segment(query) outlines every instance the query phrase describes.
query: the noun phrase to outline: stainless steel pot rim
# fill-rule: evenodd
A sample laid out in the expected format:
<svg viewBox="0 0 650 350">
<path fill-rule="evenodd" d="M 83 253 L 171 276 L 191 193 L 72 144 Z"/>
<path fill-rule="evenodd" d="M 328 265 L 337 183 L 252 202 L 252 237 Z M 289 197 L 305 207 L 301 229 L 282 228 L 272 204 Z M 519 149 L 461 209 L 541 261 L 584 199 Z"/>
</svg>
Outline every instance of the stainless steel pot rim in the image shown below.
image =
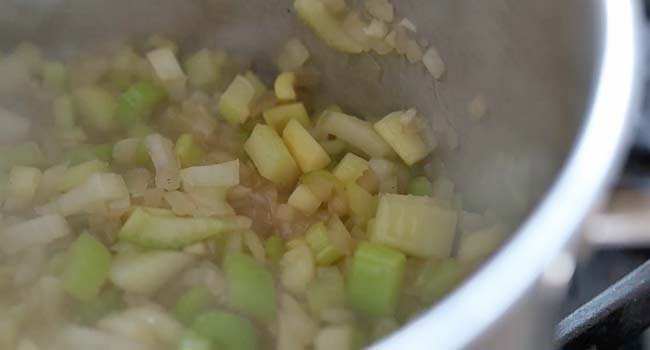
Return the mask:
<svg viewBox="0 0 650 350">
<path fill-rule="evenodd" d="M 431 350 L 460 349 L 467 346 L 507 312 L 526 292 L 570 243 L 583 218 L 602 194 L 622 160 L 621 154 L 625 151 L 638 105 L 642 77 L 640 66 L 643 56 L 641 8 L 637 0 L 601 0 L 603 25 L 602 52 L 595 87 L 582 131 L 566 164 L 547 195 L 520 228 L 512 240 L 476 274 L 444 301 L 391 336 L 371 348 L 375 350 Z"/>
</svg>

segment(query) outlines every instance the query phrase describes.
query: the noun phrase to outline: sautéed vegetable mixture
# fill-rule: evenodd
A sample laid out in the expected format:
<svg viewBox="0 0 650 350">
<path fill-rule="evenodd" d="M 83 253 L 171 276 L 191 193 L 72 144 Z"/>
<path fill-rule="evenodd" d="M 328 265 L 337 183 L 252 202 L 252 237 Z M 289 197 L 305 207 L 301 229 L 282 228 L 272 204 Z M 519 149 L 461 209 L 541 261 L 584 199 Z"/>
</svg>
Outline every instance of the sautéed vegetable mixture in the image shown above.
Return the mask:
<svg viewBox="0 0 650 350">
<path fill-rule="evenodd" d="M 170 41 L 156 35 L 143 45 L 111 44 L 64 59 L 47 57 L 35 46 L 26 42 L 0 56 L 0 194 L 3 208 L 0 229 L 0 348 L 26 350 L 246 350 L 357 349 L 385 336 L 444 296 L 497 244 L 502 229 L 484 216 L 463 211 L 451 180 L 428 172 L 436 147 L 425 118 L 414 109 L 387 112 L 370 122 L 332 105 L 324 108 L 312 102 L 318 94 L 318 73 L 309 63 L 309 49 L 298 39 L 289 40 L 277 59 L 277 75 L 264 77 L 240 65 L 225 52 L 207 48 L 185 52 Z M 348 52 L 368 51 L 329 22 L 319 1 L 296 1 L 298 13 L 333 48 Z M 425 64 L 437 79 L 444 68 L 436 51 Z M 387 17 L 386 7 L 374 7 L 379 16 Z"/>
</svg>

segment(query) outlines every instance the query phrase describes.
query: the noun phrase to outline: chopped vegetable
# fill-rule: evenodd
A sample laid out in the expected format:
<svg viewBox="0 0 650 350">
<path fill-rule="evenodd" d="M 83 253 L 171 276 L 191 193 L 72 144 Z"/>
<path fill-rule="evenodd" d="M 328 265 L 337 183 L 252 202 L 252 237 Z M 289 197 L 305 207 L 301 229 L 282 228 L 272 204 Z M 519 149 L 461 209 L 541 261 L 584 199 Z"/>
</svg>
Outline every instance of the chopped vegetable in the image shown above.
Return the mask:
<svg viewBox="0 0 650 350">
<path fill-rule="evenodd" d="M 308 286 L 306 297 L 308 306 L 311 313 L 316 317 L 320 317 L 324 311 L 342 308 L 345 304 L 345 292 L 344 279 L 340 271 L 335 267 L 329 267 L 318 269 L 318 277 Z"/>
<path fill-rule="evenodd" d="M 331 111 L 327 111 L 320 119 L 319 126 L 323 131 L 338 138 L 355 147 L 372 157 L 387 158 L 391 158 L 394 154 L 393 150 L 386 142 L 373 128 L 372 124 L 368 122 L 346 114 Z"/>
<path fill-rule="evenodd" d="M 296 79 L 295 73 L 291 72 L 283 72 L 276 78 L 274 86 L 275 92 L 277 99 L 284 102 L 291 101 L 295 100 L 297 97 L 295 89 Z"/>
<path fill-rule="evenodd" d="M 366 223 L 374 216 L 377 208 L 377 198 L 355 183 L 347 183 L 345 189 L 351 214 L 356 224 L 365 227 Z"/>
<path fill-rule="evenodd" d="M 52 111 L 54 118 L 55 125 L 62 128 L 69 128 L 75 126 L 76 114 L 72 98 L 68 95 L 63 95 L 56 98 L 53 103 L 52 107 Z"/>
<path fill-rule="evenodd" d="M 330 200 L 336 190 L 341 190 L 344 185 L 331 173 L 325 170 L 319 170 L 305 174 L 301 179 L 302 183 L 306 185 L 317 198 L 324 202 Z"/>
<path fill-rule="evenodd" d="M 176 156 L 173 143 L 168 139 L 158 134 L 146 136 L 145 142 L 150 156 L 156 170 L 156 178 L 155 176 L 156 187 L 167 190 L 174 190 L 179 188 L 181 183 L 180 174 L 180 162 Z"/>
<path fill-rule="evenodd" d="M 333 229 L 328 228 L 323 221 L 312 225 L 305 234 L 305 239 L 312 251 L 319 265 L 331 265 L 349 253 L 351 242 L 351 238 L 346 230 L 341 230 L 338 226 Z"/>
<path fill-rule="evenodd" d="M 6 191 L 6 197 L 4 207 L 7 210 L 17 210 L 24 209 L 30 205 L 35 194 L 43 174 L 38 168 L 19 166 L 15 166 L 10 170 Z"/>
<path fill-rule="evenodd" d="M 414 284 L 418 297 L 423 302 L 429 304 L 441 298 L 459 283 L 461 279 L 465 276 L 467 267 L 455 259 L 447 259 L 440 261 L 428 262 L 421 267 L 418 272 Z"/>
<path fill-rule="evenodd" d="M 186 77 L 176 57 L 173 49 L 169 47 L 162 47 L 147 53 L 147 57 L 159 79 L 164 82 L 177 81 L 184 81 Z"/>
<path fill-rule="evenodd" d="M 263 112 L 263 115 L 265 122 L 279 133 L 283 131 L 290 120 L 297 120 L 302 126 L 307 127 L 310 125 L 310 119 L 304 105 L 300 101 L 295 103 L 287 104 L 274 107 Z"/>
<path fill-rule="evenodd" d="M 369 167 L 369 163 L 364 159 L 351 153 L 347 153 L 344 157 L 334 169 L 332 174 L 341 181 L 345 183 L 354 182 L 358 180 Z"/>
<path fill-rule="evenodd" d="M 143 253 L 125 253 L 115 256 L 111 265 L 110 278 L 111 282 L 126 292 L 146 296 L 152 294 L 161 288 L 177 274 L 190 265 L 194 261 L 191 255 L 170 251 L 150 251 Z"/>
<path fill-rule="evenodd" d="M 106 90 L 98 86 L 87 86 L 75 90 L 73 94 L 75 104 L 77 109 L 80 113 L 87 125 L 100 131 L 109 131 L 114 130 L 117 125 L 117 121 L 115 118 L 116 111 L 118 106 L 115 98 Z"/>
<path fill-rule="evenodd" d="M 195 287 L 190 289 L 181 295 L 176 302 L 174 309 L 174 313 L 177 319 L 186 325 L 191 325 L 194 321 L 203 311 L 212 306 L 215 302 L 215 298 L 211 292 L 205 287 Z"/>
<path fill-rule="evenodd" d="M 217 186 L 222 187 L 231 187 L 239 184 L 239 160 L 234 160 L 219 164 L 193 167 L 182 169 L 180 173 L 183 186 L 183 188 L 202 187 L 213 187 Z"/>
<path fill-rule="evenodd" d="M 405 268 L 406 258 L 401 252 L 392 249 L 375 243 L 362 242 L 357 248 L 350 269 L 347 288 L 347 301 L 357 311 L 372 317 L 391 316 L 395 310 L 401 288 Z"/>
<path fill-rule="evenodd" d="M 426 157 L 432 151 L 427 146 L 419 135 L 417 130 L 411 130 L 403 125 L 402 120 L 402 116 L 410 111 L 398 111 L 388 115 L 374 125 L 375 130 L 389 143 L 406 164 L 410 166 Z"/>
<path fill-rule="evenodd" d="M 246 319 L 233 314 L 221 311 L 209 311 L 197 317 L 192 327 L 197 334 L 210 340 L 215 347 L 225 350 L 257 350 L 258 346 L 258 340 L 256 331 L 252 323 Z"/>
<path fill-rule="evenodd" d="M 456 227 L 457 216 L 456 212 L 440 206 L 431 198 L 416 196 L 409 196 L 389 194 L 385 194 L 380 197 L 377 212 L 375 228 L 370 239 L 401 250 L 409 254 L 420 257 L 437 257 L 444 258 L 450 255 Z"/>
<path fill-rule="evenodd" d="M 433 186 L 431 182 L 427 178 L 423 176 L 419 176 L 411 179 L 408 186 L 408 193 L 412 195 L 421 196 L 431 196 L 433 193 Z"/>
<path fill-rule="evenodd" d="M 161 102 L 165 95 L 163 90 L 149 82 L 145 81 L 140 81 L 131 86 L 119 97 L 116 112 L 116 117 L 122 125 L 128 128 L 132 127 L 137 124 L 147 121 L 159 103 Z"/>
<path fill-rule="evenodd" d="M 171 215 L 161 215 L 147 208 L 136 208 L 121 229 L 118 235 L 121 240 L 133 243 L 145 248 L 174 249 L 182 248 L 208 238 L 215 237 L 227 231 L 237 229 L 239 225 L 234 222 L 216 218 L 208 218 L 200 217 L 194 218 L 182 217 L 178 217 Z"/>
<path fill-rule="evenodd" d="M 487 111 L 487 102 L 485 96 L 479 94 L 472 99 L 468 105 L 467 111 L 468 111 L 471 120 L 476 121 L 480 121 L 486 115 Z"/>
<path fill-rule="evenodd" d="M 457 254 L 459 260 L 468 264 L 480 262 L 489 256 L 503 242 L 506 237 L 504 228 L 499 225 L 493 225 L 493 226 L 481 229 L 477 231 L 464 234 L 461 239 Z"/>
<path fill-rule="evenodd" d="M 91 175 L 85 182 L 80 185 L 61 195 L 48 204 L 48 208 L 52 211 L 67 216 L 84 212 L 99 203 L 105 203 L 114 200 L 122 199 L 129 196 L 128 189 L 122 177 L 116 174 L 105 173 Z"/>
<path fill-rule="evenodd" d="M 273 278 L 271 274 L 266 267 L 251 257 L 243 254 L 232 254 L 225 257 L 224 270 L 228 287 L 229 305 L 232 309 L 261 320 L 270 320 L 274 318 L 276 310 L 276 306 L 275 302 L 276 296 Z"/>
<path fill-rule="evenodd" d="M 63 287 L 66 292 L 75 298 L 82 301 L 89 301 L 95 299 L 98 295 L 101 288 L 107 279 L 110 271 L 111 257 L 110 251 L 99 241 L 87 233 L 82 233 L 69 247 L 67 253 L 66 261 L 62 277 Z"/>
<path fill-rule="evenodd" d="M 297 295 L 303 295 L 307 289 L 308 284 L 310 283 L 315 276 L 315 261 L 309 247 L 305 244 L 301 244 L 287 251 L 280 262 L 282 269 L 280 277 L 283 287 L 290 292 Z"/>
<path fill-rule="evenodd" d="M 226 58 L 224 53 L 220 52 L 214 53 L 207 49 L 201 49 L 186 59 L 184 66 L 189 78 L 190 84 L 196 88 L 204 89 L 216 83 L 220 78 L 222 66 Z"/>
<path fill-rule="evenodd" d="M 193 135 L 189 134 L 182 134 L 177 140 L 175 146 L 175 153 L 181 164 L 181 167 L 185 168 L 198 165 L 202 163 L 205 157 L 205 153 L 203 149 L 197 144 Z"/>
<path fill-rule="evenodd" d="M 307 23 L 318 35 L 323 40 L 331 47 L 340 51 L 350 53 L 359 53 L 363 51 L 363 47 L 344 32 L 340 21 L 332 14 L 328 10 L 320 0 L 294 0 L 294 7 L 301 19 Z"/>
<path fill-rule="evenodd" d="M 0 125 L 3 125 L 0 129 L 0 142 L 8 143 L 18 141 L 27 136 L 30 130 L 31 124 L 30 120 L 10 111 L 5 109 L 0 106 Z"/>
<path fill-rule="evenodd" d="M 25 142 L 18 144 L 5 151 L 8 154 L 3 154 L 6 158 L 7 166 L 13 165 L 24 166 L 39 166 L 45 164 L 45 157 L 39 145 L 34 142 Z"/>
<path fill-rule="evenodd" d="M 426 68 L 433 77 L 437 80 L 441 79 L 446 70 L 445 64 L 436 48 L 432 46 L 424 53 L 422 60 Z"/>
<path fill-rule="evenodd" d="M 67 72 L 66 68 L 62 63 L 58 62 L 45 62 L 42 66 L 43 83 L 45 87 L 55 92 L 60 92 L 66 89 L 67 82 Z"/>
<path fill-rule="evenodd" d="M 388 23 L 392 22 L 394 17 L 394 9 L 392 4 L 387 0 L 365 0 L 365 6 L 371 16 Z"/>
<path fill-rule="evenodd" d="M 90 160 L 90 161 L 79 164 L 68 168 L 63 176 L 63 180 L 59 183 L 59 187 L 56 189 L 60 192 L 65 192 L 84 183 L 88 178 L 94 174 L 109 172 L 110 169 L 107 163 L 97 160 Z"/>
<path fill-rule="evenodd" d="M 289 150 L 304 173 L 313 171 L 325 168 L 332 160 L 320 145 L 298 121 L 292 119 L 287 124 L 283 132 L 283 139 Z"/>
<path fill-rule="evenodd" d="M 244 75 L 244 78 L 248 80 L 253 87 L 255 92 L 254 94 L 253 101 L 257 100 L 267 93 L 267 88 L 265 85 L 257 75 L 251 71 L 247 71 Z"/>
<path fill-rule="evenodd" d="M 124 307 L 124 302 L 122 293 L 114 287 L 104 288 L 104 290 L 95 298 L 86 302 L 80 302 L 76 304 L 74 310 L 79 316 L 80 322 L 87 324 L 94 324 L 99 320 L 107 315 L 112 313 Z"/>
<path fill-rule="evenodd" d="M 296 209 L 307 215 L 310 215 L 316 212 L 322 203 L 319 199 L 310 189 L 307 185 L 302 184 L 297 186 L 293 193 L 289 196 L 288 203 L 290 205 Z"/>
<path fill-rule="evenodd" d="M 314 340 L 314 350 L 328 350 L 332 349 L 343 350 L 352 350 L 360 348 L 360 344 L 358 344 L 357 336 L 353 327 L 349 325 L 338 325 L 336 326 L 329 326 L 321 329 Z"/>
<path fill-rule="evenodd" d="M 284 254 L 286 249 L 284 240 L 276 235 L 273 235 L 266 239 L 265 244 L 265 249 L 266 255 L 270 261 L 275 263 L 279 262 Z"/>
<path fill-rule="evenodd" d="M 3 243 L 0 247 L 0 251 L 8 255 L 17 253 L 25 250 L 31 247 L 44 245 L 71 234 L 71 230 L 65 219 L 59 215 L 45 215 L 8 226 L 0 231 L 0 235 Z"/>
<path fill-rule="evenodd" d="M 244 148 L 262 176 L 279 186 L 286 187 L 290 186 L 294 184 L 300 173 L 298 166 L 280 137 L 271 127 L 261 124 L 257 124 L 248 140 L 246 142 Z"/>
<path fill-rule="evenodd" d="M 225 120 L 232 124 L 242 124 L 247 120 L 251 113 L 250 106 L 256 94 L 255 87 L 251 84 L 249 80 L 239 74 L 232 82 L 220 98 L 219 105 L 219 111 Z"/>
<path fill-rule="evenodd" d="M 305 62 L 309 59 L 310 55 L 309 51 L 299 39 L 295 38 L 288 41 L 285 45 L 277 60 L 277 64 L 281 72 L 294 72 L 303 66 Z"/>
</svg>

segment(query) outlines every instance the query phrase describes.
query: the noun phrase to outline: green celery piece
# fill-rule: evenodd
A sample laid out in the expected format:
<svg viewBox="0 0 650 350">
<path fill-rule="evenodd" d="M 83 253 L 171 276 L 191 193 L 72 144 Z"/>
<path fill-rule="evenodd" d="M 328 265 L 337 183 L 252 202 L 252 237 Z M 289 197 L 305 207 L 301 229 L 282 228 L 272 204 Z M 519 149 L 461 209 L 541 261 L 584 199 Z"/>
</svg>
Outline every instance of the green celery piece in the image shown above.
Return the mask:
<svg viewBox="0 0 650 350">
<path fill-rule="evenodd" d="M 112 159 L 112 153 L 113 145 L 108 143 L 105 144 L 95 145 L 92 147 L 92 151 L 98 160 L 106 162 L 110 162 Z"/>
<path fill-rule="evenodd" d="M 97 160 L 92 160 L 71 167 L 67 169 L 58 189 L 59 192 L 65 192 L 83 183 L 93 174 L 109 172 L 110 169 L 107 163 Z"/>
<path fill-rule="evenodd" d="M 429 304 L 438 300 L 450 291 L 466 276 L 468 268 L 456 259 L 451 259 L 429 262 L 423 265 L 418 272 L 415 281 L 414 286 L 420 300 L 425 303 Z"/>
<path fill-rule="evenodd" d="M 270 320 L 275 316 L 276 308 L 276 294 L 274 284 L 273 277 L 269 270 L 263 265 L 250 256 L 241 254 L 230 254 L 225 257 L 224 268 L 229 294 L 229 304 L 232 309 L 261 320 Z"/>
<path fill-rule="evenodd" d="M 310 311 L 315 317 L 319 317 L 324 310 L 339 308 L 343 307 L 345 303 L 345 289 L 343 276 L 337 267 L 319 268 L 318 276 L 308 287 L 306 293 L 307 304 Z"/>
<path fill-rule="evenodd" d="M 250 321 L 237 315 L 221 311 L 209 311 L 198 316 L 193 324 L 192 329 L 200 335 L 210 340 L 214 346 L 221 350 L 258 350 L 258 338 L 255 327 Z"/>
<path fill-rule="evenodd" d="M 182 134 L 177 140 L 175 146 L 175 152 L 181 163 L 182 168 L 192 167 L 193 166 L 200 165 L 205 157 L 205 153 L 201 147 L 195 142 L 194 137 L 190 134 Z"/>
<path fill-rule="evenodd" d="M 178 346 L 177 350 L 215 350 L 210 341 L 207 337 L 202 336 L 192 331 L 188 331 L 182 337 Z"/>
<path fill-rule="evenodd" d="M 192 324 L 196 317 L 209 307 L 213 306 L 214 302 L 214 297 L 206 287 L 195 287 L 190 289 L 180 296 L 175 305 L 174 312 L 175 315 L 178 320 L 187 325 Z"/>
<path fill-rule="evenodd" d="M 94 86 L 87 86 L 75 90 L 73 96 L 77 108 L 87 124 L 93 128 L 102 131 L 110 131 L 115 129 L 117 125 L 115 117 L 115 113 L 117 108 L 117 103 L 115 98 L 106 90 L 100 87 Z"/>
<path fill-rule="evenodd" d="M 99 241 L 87 233 L 82 233 L 71 245 L 68 249 L 65 266 L 62 277 L 63 287 L 66 292 L 75 298 L 82 301 L 90 301 L 97 297 L 101 288 L 107 279 L 109 274 L 111 262 L 111 255 L 109 250 Z"/>
<path fill-rule="evenodd" d="M 238 229 L 233 224 L 225 220 L 215 218 L 199 217 L 182 217 L 163 215 L 158 215 L 144 208 L 136 208 L 121 229 L 118 235 L 119 239 L 135 244 L 144 248 L 159 249 L 178 249 L 201 241 L 210 238 L 218 236 L 229 230 Z"/>
<path fill-rule="evenodd" d="M 316 260 L 319 265 L 330 265 L 344 256 L 345 252 L 340 249 L 330 241 L 328 230 L 327 226 L 322 222 L 311 225 L 306 232 L 305 239 L 314 254 Z"/>
<path fill-rule="evenodd" d="M 45 62 L 42 67 L 43 85 L 48 89 L 55 92 L 60 92 L 65 90 L 67 85 L 67 71 L 65 65 L 59 62 Z"/>
<path fill-rule="evenodd" d="M 80 302 L 75 306 L 74 311 L 81 322 L 85 324 L 92 324 L 109 314 L 122 309 L 125 305 L 122 292 L 116 288 L 110 287 L 101 292 L 98 297 L 87 302 Z"/>
<path fill-rule="evenodd" d="M 265 244 L 265 249 L 267 257 L 270 261 L 275 263 L 279 262 L 281 258 L 286 250 L 285 241 L 277 235 L 273 235 L 266 239 Z"/>
<path fill-rule="evenodd" d="M 53 103 L 52 107 L 52 111 L 54 118 L 54 122 L 57 127 L 64 128 L 72 128 L 75 124 L 76 116 L 76 112 L 72 98 L 68 95 L 63 95 L 56 98 Z"/>
<path fill-rule="evenodd" d="M 375 243 L 363 242 L 357 247 L 348 276 L 347 297 L 349 305 L 358 312 L 371 317 L 391 316 L 395 310 L 402 285 L 405 268 L 406 258 L 404 254 L 396 250 Z"/>
<path fill-rule="evenodd" d="M 150 82 L 146 81 L 141 81 L 134 84 L 130 87 L 119 97 L 117 109 L 117 117 L 121 124 L 128 128 L 148 119 L 155 109 L 158 104 L 164 99 L 165 95 L 164 90 Z"/>
<path fill-rule="evenodd" d="M 433 186 L 431 182 L 427 178 L 423 176 L 417 176 L 419 177 L 412 178 L 408 185 L 408 194 L 419 196 L 431 196 L 433 193 Z"/>
</svg>

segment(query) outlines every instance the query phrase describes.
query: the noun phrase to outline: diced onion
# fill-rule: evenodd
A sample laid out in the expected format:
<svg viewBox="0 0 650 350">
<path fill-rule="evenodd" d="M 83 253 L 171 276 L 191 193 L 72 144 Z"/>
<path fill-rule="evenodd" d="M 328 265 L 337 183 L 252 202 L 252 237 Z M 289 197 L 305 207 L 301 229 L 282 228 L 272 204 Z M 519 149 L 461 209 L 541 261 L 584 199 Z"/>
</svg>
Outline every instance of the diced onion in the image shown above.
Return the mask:
<svg viewBox="0 0 650 350">
<path fill-rule="evenodd" d="M 373 19 L 368 26 L 363 29 L 365 34 L 370 37 L 378 39 L 382 39 L 388 34 L 388 29 L 385 23 L 377 19 Z"/>
<path fill-rule="evenodd" d="M 32 123 L 27 119 L 1 107 L 0 108 L 0 125 L 3 125 L 0 129 L 0 142 L 5 143 L 18 141 L 26 137 L 29 132 Z"/>
<path fill-rule="evenodd" d="M 248 230 L 243 232 L 243 239 L 244 243 L 255 259 L 262 263 L 266 263 L 266 254 L 264 246 L 258 235 L 254 231 Z"/>
<path fill-rule="evenodd" d="M 195 204 L 188 195 L 182 192 L 176 191 L 173 191 L 164 193 L 164 197 L 174 213 L 175 214 L 181 216 L 188 216 L 193 214 L 197 209 Z"/>
<path fill-rule="evenodd" d="M 30 205 L 35 195 L 43 174 L 39 169 L 34 167 L 15 166 L 10 170 L 6 191 L 6 199 L 3 207 L 8 210 L 13 210 L 24 209 Z"/>
<path fill-rule="evenodd" d="M 106 350 L 120 349 L 121 350 L 141 350 L 146 349 L 145 345 L 136 341 L 116 335 L 90 328 L 73 325 L 67 325 L 58 332 L 54 341 L 58 348 L 67 349 L 83 349 Z"/>
<path fill-rule="evenodd" d="M 114 200 L 121 199 L 129 195 L 128 189 L 123 179 L 120 175 L 109 173 L 101 173 L 92 175 L 82 184 L 61 195 L 55 199 L 51 203 L 55 211 L 65 216 L 81 213 L 87 211 L 87 209 L 98 203 L 103 203 Z"/>
<path fill-rule="evenodd" d="M 278 66 L 282 72 L 289 72 L 298 70 L 310 57 L 310 53 L 303 43 L 299 39 L 295 38 L 288 41 L 285 45 L 283 50 L 278 57 L 277 62 Z"/>
<path fill-rule="evenodd" d="M 144 196 L 145 192 L 152 181 L 153 176 L 149 170 L 145 168 L 135 168 L 133 169 L 129 169 L 124 176 L 124 179 L 129 191 L 133 197 L 140 197 Z"/>
<path fill-rule="evenodd" d="M 387 0 L 366 0 L 365 5 L 368 11 L 372 16 L 385 22 L 392 22 L 394 18 L 394 9 L 392 4 Z"/>
<path fill-rule="evenodd" d="M 405 28 L 412 32 L 417 32 L 417 29 L 414 23 L 408 19 L 407 18 L 403 18 L 399 23 L 400 26 Z"/>
<path fill-rule="evenodd" d="M 6 254 L 13 254 L 34 246 L 43 245 L 47 244 L 59 238 L 70 235 L 71 230 L 66 221 L 61 215 L 45 215 L 37 218 L 12 225 L 1 231 L 0 236 L 3 242 L 0 246 L 0 250 Z"/>
<path fill-rule="evenodd" d="M 487 102 L 485 96 L 480 94 L 475 97 L 471 101 L 468 106 L 468 112 L 472 121 L 480 121 L 486 115 L 487 111 Z"/>
<path fill-rule="evenodd" d="M 136 138 L 130 138 L 116 142 L 113 147 L 112 156 L 116 163 L 123 165 L 131 165 L 136 163 L 137 156 L 137 151 L 141 141 Z"/>
<path fill-rule="evenodd" d="M 309 316 L 295 299 L 287 294 L 283 294 L 280 299 L 280 309 L 278 315 L 278 324 L 277 349 L 292 349 L 306 349 L 308 345 L 312 343 L 317 331 L 317 323 Z"/>
<path fill-rule="evenodd" d="M 301 244 L 296 247 L 286 252 L 282 258 L 280 264 L 282 267 L 281 277 L 282 285 L 289 291 L 296 295 L 300 295 L 304 294 L 308 285 L 315 278 L 315 260 L 309 247 L 305 244 Z"/>
<path fill-rule="evenodd" d="M 176 346 L 183 333 L 183 328 L 181 324 L 172 317 L 158 307 L 152 306 L 139 306 L 141 307 L 131 308 L 119 313 L 110 315 L 98 322 L 98 328 L 116 335 L 123 336 L 152 346 L 159 345 Z"/>
<path fill-rule="evenodd" d="M 416 40 L 412 39 L 408 41 L 407 46 L 406 56 L 409 62 L 411 63 L 415 63 L 421 60 L 423 56 L 423 54 L 422 50 Z"/>
<path fill-rule="evenodd" d="M 166 190 L 174 190 L 180 188 L 180 163 L 174 151 L 174 144 L 168 139 L 158 134 L 146 136 L 145 141 L 151 158 L 154 164 L 156 171 L 156 175 L 155 179 L 156 187 Z"/>
<path fill-rule="evenodd" d="M 422 60 L 426 68 L 433 77 L 438 80 L 442 77 L 446 70 L 445 64 L 436 48 L 431 46 L 426 52 L 422 58 Z"/>
<path fill-rule="evenodd" d="M 192 167 L 181 170 L 180 175 L 182 180 L 183 188 L 200 187 L 212 187 L 216 186 L 223 187 L 231 187 L 239 184 L 240 180 L 239 173 L 239 160 L 234 160 L 219 164 Z"/>
<path fill-rule="evenodd" d="M 161 81 L 172 81 L 186 78 L 185 74 L 182 69 L 180 64 L 177 59 L 173 50 L 169 47 L 163 47 L 147 53 L 147 57 L 153 67 L 156 74 Z"/>
</svg>

